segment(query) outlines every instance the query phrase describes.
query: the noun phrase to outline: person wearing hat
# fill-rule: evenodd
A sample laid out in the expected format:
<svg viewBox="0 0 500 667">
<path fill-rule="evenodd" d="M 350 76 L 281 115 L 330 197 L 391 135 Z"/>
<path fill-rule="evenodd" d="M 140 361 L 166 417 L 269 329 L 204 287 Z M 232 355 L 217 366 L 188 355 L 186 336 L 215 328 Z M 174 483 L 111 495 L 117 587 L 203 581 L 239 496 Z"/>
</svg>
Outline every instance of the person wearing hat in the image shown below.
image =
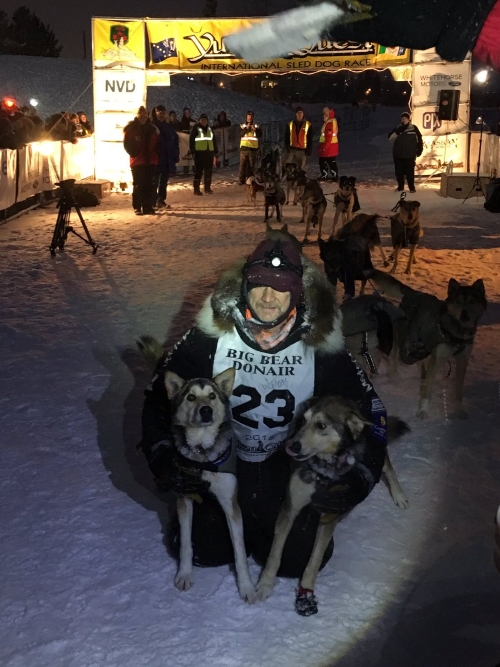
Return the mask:
<svg viewBox="0 0 500 667">
<path fill-rule="evenodd" d="M 157 150 L 159 138 L 159 130 L 150 120 L 148 113 L 144 106 L 140 106 L 136 116 L 124 129 L 124 147 L 130 158 L 130 164 L 133 180 L 132 204 L 136 215 L 155 215 L 153 206 L 155 194 L 154 181 L 159 158 Z"/>
<path fill-rule="evenodd" d="M 195 171 L 193 185 L 195 195 L 202 195 L 200 187 L 202 176 L 204 177 L 204 190 L 205 194 L 213 194 L 211 186 L 214 158 L 218 153 L 217 143 L 213 132 L 209 125 L 207 114 L 202 113 L 198 123 L 193 126 L 190 136 L 190 151 L 194 155 L 195 165 Z"/>
<path fill-rule="evenodd" d="M 336 159 L 339 153 L 338 130 L 338 123 L 335 117 L 335 112 L 333 108 L 325 107 L 323 110 L 323 123 L 318 144 L 318 150 L 320 173 L 320 180 L 338 182 L 338 169 Z"/>
<path fill-rule="evenodd" d="M 423 148 L 423 142 L 420 130 L 411 121 L 411 115 L 407 112 L 401 113 L 401 121 L 400 125 L 389 133 L 389 138 L 393 143 L 393 157 L 397 182 L 397 186 L 396 191 L 404 191 L 405 176 L 407 180 L 409 191 L 414 194 L 415 190 L 415 159 L 422 154 Z"/>
<path fill-rule="evenodd" d="M 247 179 L 254 175 L 257 152 L 259 145 L 259 140 L 262 136 L 262 131 L 259 125 L 254 122 L 254 115 L 253 111 L 248 111 L 246 115 L 246 122 L 240 125 L 240 157 L 239 180 L 239 185 L 245 185 Z"/>
<path fill-rule="evenodd" d="M 167 119 L 167 112 L 165 106 L 160 104 L 155 107 L 152 112 L 152 121 L 159 131 L 159 140 L 157 150 L 159 157 L 159 161 L 156 169 L 154 181 L 155 199 L 157 208 L 172 208 L 166 203 L 167 195 L 167 188 L 170 175 L 175 174 L 176 168 L 176 164 L 179 160 L 180 155 L 178 134 Z"/>
<path fill-rule="evenodd" d="M 310 121 L 305 120 L 303 107 L 298 106 L 295 110 L 295 119 L 287 123 L 285 131 L 285 145 L 287 152 L 285 163 L 295 163 L 300 169 L 305 170 L 307 156 L 311 156 L 313 141 L 313 132 L 312 125 Z"/>
<path fill-rule="evenodd" d="M 200 566 L 217 566 L 233 562 L 233 550 L 224 514 L 194 467 L 187 476 L 176 463 L 175 449 L 169 442 L 170 409 L 164 382 L 167 369 L 187 381 L 194 378 L 211 378 L 229 367 L 235 367 L 236 377 L 231 398 L 233 446 L 237 449 L 236 469 L 247 550 L 258 564 L 265 565 L 272 544 L 275 523 L 283 501 L 290 475 L 290 459 L 285 450 L 285 443 L 293 434 L 293 420 L 311 397 L 338 394 L 355 401 L 372 426 L 366 429 L 367 453 L 359 465 L 340 477 L 328 490 L 315 492 L 312 505 L 304 509 L 296 520 L 285 546 L 279 576 L 298 577 L 303 572 L 311 553 L 321 512 L 342 513 L 350 510 L 366 497 L 380 478 L 386 450 L 385 409 L 373 388 L 345 347 L 341 327 L 341 317 L 325 275 L 289 241 L 266 239 L 260 243 L 247 258 L 223 272 L 197 317 L 197 322 L 159 363 L 153 381 L 147 389 L 142 418 L 143 432 L 140 446 L 160 489 L 199 495 L 203 502 L 194 504 L 192 539 L 194 563 Z M 170 528 L 168 540 L 172 554 L 179 552 L 178 525 L 174 522 Z M 331 557 L 333 541 L 327 550 L 323 564 Z"/>
</svg>

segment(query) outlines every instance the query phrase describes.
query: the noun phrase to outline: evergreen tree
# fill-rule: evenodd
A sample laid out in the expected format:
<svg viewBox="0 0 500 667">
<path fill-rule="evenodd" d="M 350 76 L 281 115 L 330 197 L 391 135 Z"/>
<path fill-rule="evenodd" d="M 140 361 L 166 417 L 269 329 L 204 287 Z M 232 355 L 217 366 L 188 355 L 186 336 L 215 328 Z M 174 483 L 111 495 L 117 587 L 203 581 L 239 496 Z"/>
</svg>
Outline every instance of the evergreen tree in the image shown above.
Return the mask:
<svg viewBox="0 0 500 667">
<path fill-rule="evenodd" d="M 46 25 L 33 13 L 25 6 L 21 6 L 14 13 L 8 28 L 7 33 L 8 53 L 15 55 L 21 55 L 55 57 L 59 56 L 62 48 L 50 27 Z M 1 29 L 1 19 L 0 21 L 0 31 Z"/>
<path fill-rule="evenodd" d="M 9 27 L 8 16 L 6 12 L 0 10 L 0 55 L 9 53 L 9 46 L 8 33 Z"/>
<path fill-rule="evenodd" d="M 217 13 L 217 8 L 218 0 L 206 0 L 203 12 L 203 16 L 206 17 L 215 17 Z"/>
</svg>

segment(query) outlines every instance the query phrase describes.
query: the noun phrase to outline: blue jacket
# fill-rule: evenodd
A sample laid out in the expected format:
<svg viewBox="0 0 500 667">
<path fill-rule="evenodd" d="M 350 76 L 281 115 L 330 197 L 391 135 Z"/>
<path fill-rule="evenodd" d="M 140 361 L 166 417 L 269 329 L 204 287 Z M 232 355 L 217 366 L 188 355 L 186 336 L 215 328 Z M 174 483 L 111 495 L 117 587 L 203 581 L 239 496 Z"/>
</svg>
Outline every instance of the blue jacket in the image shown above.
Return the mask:
<svg viewBox="0 0 500 667">
<path fill-rule="evenodd" d="M 158 168 L 167 168 L 172 173 L 176 171 L 176 163 L 178 163 L 180 158 L 179 145 L 179 139 L 177 133 L 169 122 L 164 121 L 154 120 L 153 123 L 159 129 L 160 133 L 157 149 L 159 156 Z"/>
</svg>

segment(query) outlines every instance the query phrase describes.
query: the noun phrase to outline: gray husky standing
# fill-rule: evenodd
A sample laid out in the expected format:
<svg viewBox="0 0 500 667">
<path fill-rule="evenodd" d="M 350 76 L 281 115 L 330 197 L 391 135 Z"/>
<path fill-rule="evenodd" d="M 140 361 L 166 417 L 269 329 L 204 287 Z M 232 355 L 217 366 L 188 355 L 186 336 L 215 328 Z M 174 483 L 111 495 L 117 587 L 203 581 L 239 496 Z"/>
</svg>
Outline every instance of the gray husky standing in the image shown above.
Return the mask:
<svg viewBox="0 0 500 667">
<path fill-rule="evenodd" d="M 212 379 L 198 378 L 186 381 L 171 371 L 165 373 L 165 385 L 168 398 L 172 404 L 171 440 L 177 451 L 177 464 L 179 468 L 188 470 L 194 467 L 201 471 L 201 479 L 209 484 L 209 490 L 217 499 L 225 514 L 234 550 L 236 575 L 240 597 L 250 604 L 256 601 L 256 593 L 250 578 L 244 542 L 242 514 L 237 500 L 236 459 L 236 449 L 232 442 L 232 436 L 229 398 L 232 393 L 236 372 L 234 368 L 228 368 Z M 193 551 L 191 543 L 194 496 L 178 495 L 176 504 L 180 527 L 180 549 L 179 566 L 174 582 L 178 590 L 188 590 L 193 584 Z M 145 358 L 156 365 L 164 351 L 159 343 L 151 337 L 143 335 L 137 344 Z"/>
</svg>

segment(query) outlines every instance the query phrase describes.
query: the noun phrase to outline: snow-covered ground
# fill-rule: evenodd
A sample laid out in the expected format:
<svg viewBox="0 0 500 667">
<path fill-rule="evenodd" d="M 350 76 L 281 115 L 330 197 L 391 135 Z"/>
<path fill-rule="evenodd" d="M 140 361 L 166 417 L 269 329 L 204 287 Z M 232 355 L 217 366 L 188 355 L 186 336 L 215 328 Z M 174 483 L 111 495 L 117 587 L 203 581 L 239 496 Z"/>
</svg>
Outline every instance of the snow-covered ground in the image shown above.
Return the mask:
<svg viewBox="0 0 500 667">
<path fill-rule="evenodd" d="M 183 333 L 221 268 L 249 251 L 264 236 L 263 211 L 249 206 L 232 169 L 216 174 L 213 197 L 194 198 L 189 183 L 175 182 L 168 193 L 172 211 L 156 218 L 133 216 L 129 195 L 113 195 L 84 213 L 99 249 L 95 257 L 77 237 L 70 237 L 65 252 L 51 258 L 48 249 L 56 216 L 55 208 L 33 211 L 0 226 L 1 279 L 0 368 L 1 435 L 0 500 L 2 531 L 0 634 L 0 664 L 4 667 L 405 667 L 493 667 L 500 659 L 500 575 L 493 568 L 493 517 L 500 500 L 500 240 L 499 217 L 483 210 L 482 201 L 442 199 L 434 186 L 419 188 L 424 234 L 411 280 L 411 285 L 443 298 L 449 277 L 468 283 L 482 276 L 490 303 L 480 327 L 464 390 L 468 420 L 456 422 L 451 415 L 451 380 L 441 376 L 427 421 L 416 420 L 418 368 L 405 367 L 394 381 L 383 366 L 374 384 L 391 412 L 409 421 L 412 431 L 393 451 L 392 460 L 411 503 L 407 512 L 395 507 L 382 483 L 336 530 L 334 555 L 317 580 L 320 614 L 304 619 L 293 608 L 296 581 L 280 579 L 270 600 L 249 607 L 239 599 L 233 575 L 227 567 L 195 570 L 195 587 L 183 594 L 172 585 L 176 567 L 162 543 L 168 518 L 165 507 L 154 494 L 145 461 L 134 449 L 140 438 L 141 396 L 150 374 L 134 347 L 134 339 L 147 332 L 171 344 Z M 376 111 L 378 129 L 341 136 L 341 171 L 359 176 L 362 210 L 380 213 L 384 245 L 389 245 L 389 213 L 397 198 L 392 188 L 390 151 L 383 134 L 394 125 L 396 112 Z M 285 217 L 293 233 L 302 234 L 299 209 L 287 206 Z M 310 246 L 305 254 L 318 261 L 318 247 Z M 251 575 L 256 581 L 259 568 L 251 562 Z M 334 213 L 330 207 L 325 222 L 330 225 Z"/>
</svg>

